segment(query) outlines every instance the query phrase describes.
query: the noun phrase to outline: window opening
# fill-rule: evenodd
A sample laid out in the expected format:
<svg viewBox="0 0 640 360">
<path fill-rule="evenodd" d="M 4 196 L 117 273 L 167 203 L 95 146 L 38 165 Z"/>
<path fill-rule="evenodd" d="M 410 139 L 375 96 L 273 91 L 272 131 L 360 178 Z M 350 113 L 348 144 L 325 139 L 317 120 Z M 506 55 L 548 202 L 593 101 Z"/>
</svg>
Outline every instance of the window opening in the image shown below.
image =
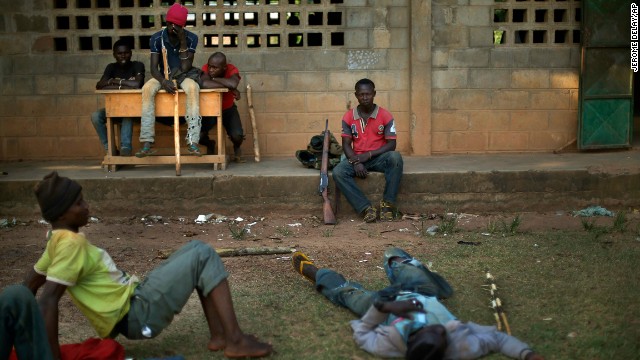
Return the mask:
<svg viewBox="0 0 640 360">
<path fill-rule="evenodd" d="M 271 26 L 276 25 L 280 25 L 280 13 L 276 12 L 269 12 L 267 15 L 267 25 Z"/>
<path fill-rule="evenodd" d="M 227 26 L 238 26 L 239 24 L 239 20 L 240 14 L 236 12 L 225 12 L 224 15 L 224 25 Z"/>
<path fill-rule="evenodd" d="M 67 39 L 65 38 L 54 38 L 54 50 L 57 51 L 67 51 Z"/>
<path fill-rule="evenodd" d="M 327 17 L 327 25 L 342 25 L 342 13 L 340 12 L 328 12 Z"/>
<path fill-rule="evenodd" d="M 82 30 L 91 28 L 89 26 L 89 17 L 87 16 L 76 16 L 76 29 L 80 29 Z"/>
<path fill-rule="evenodd" d="M 203 44 L 205 48 L 216 47 L 220 46 L 219 45 L 219 36 L 215 34 L 205 34 L 204 36 L 204 40 Z"/>
<path fill-rule="evenodd" d="M 84 51 L 86 50 L 89 51 L 93 50 L 93 38 L 91 37 L 79 37 L 79 50 Z"/>
<path fill-rule="evenodd" d="M 100 37 L 98 38 L 99 48 L 101 50 L 112 50 L 112 38 L 110 37 Z"/>
<path fill-rule="evenodd" d="M 258 34 L 251 34 L 247 35 L 247 47 L 252 48 L 256 48 L 261 46 L 261 36 Z"/>
<path fill-rule="evenodd" d="M 289 34 L 288 35 L 288 46 L 291 47 L 302 47 L 304 43 L 303 42 L 303 34 L 301 33 L 291 33 Z"/>
<path fill-rule="evenodd" d="M 216 14 L 214 13 L 204 13 L 203 16 L 203 25 L 206 26 L 215 26 L 216 24 Z"/>
<path fill-rule="evenodd" d="M 280 45 L 280 35 L 278 34 L 271 34 L 267 35 L 267 37 L 268 41 L 267 42 L 267 47 L 279 47 Z"/>
<path fill-rule="evenodd" d="M 310 12 L 308 15 L 308 25 L 313 26 L 323 25 L 323 13 L 321 12 Z"/>
<path fill-rule="evenodd" d="M 236 34 L 224 34 L 223 37 L 223 47 L 238 47 L 238 35 Z"/>
<path fill-rule="evenodd" d="M 153 15 L 141 15 L 140 19 L 141 21 L 141 27 L 144 29 L 149 28 L 153 28 L 155 25 L 155 16 Z"/>
<path fill-rule="evenodd" d="M 322 46 L 322 33 L 308 33 L 307 36 L 307 42 L 308 46 Z"/>
<path fill-rule="evenodd" d="M 118 24 L 120 29 L 132 29 L 133 27 L 133 17 L 130 15 L 119 15 L 118 18 Z"/>
<path fill-rule="evenodd" d="M 114 27 L 113 17 L 108 15 L 98 16 L 99 28 L 102 29 L 113 29 Z"/>
<path fill-rule="evenodd" d="M 60 16 L 56 17 L 56 29 L 61 30 L 66 30 L 70 29 L 69 17 L 67 16 Z"/>
</svg>

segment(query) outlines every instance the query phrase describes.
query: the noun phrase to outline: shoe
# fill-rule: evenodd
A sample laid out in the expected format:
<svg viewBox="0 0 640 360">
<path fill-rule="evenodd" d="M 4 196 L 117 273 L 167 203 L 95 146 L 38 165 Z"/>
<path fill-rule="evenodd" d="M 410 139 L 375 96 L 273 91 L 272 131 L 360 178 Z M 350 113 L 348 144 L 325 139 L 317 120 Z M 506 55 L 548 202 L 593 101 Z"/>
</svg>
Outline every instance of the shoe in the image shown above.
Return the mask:
<svg viewBox="0 0 640 360">
<path fill-rule="evenodd" d="M 187 149 L 190 154 L 200 157 L 202 156 L 202 152 L 201 154 L 199 147 L 195 144 L 193 143 L 188 145 Z"/>
<path fill-rule="evenodd" d="M 149 156 L 155 153 L 156 151 L 152 149 L 151 144 L 152 143 L 146 142 L 141 150 L 136 153 L 135 156 L 139 158 L 143 158 L 144 157 Z"/>
<path fill-rule="evenodd" d="M 397 210 L 395 210 L 395 206 L 391 203 L 383 200 L 380 203 L 380 216 L 379 216 L 381 221 L 393 221 L 395 217 L 393 213 L 397 213 Z"/>
<path fill-rule="evenodd" d="M 132 150 L 129 148 L 122 148 L 120 152 L 120 156 L 126 157 L 130 157 L 132 154 Z"/>
<path fill-rule="evenodd" d="M 240 148 L 235 148 L 234 146 L 234 154 L 233 161 L 237 163 L 246 163 L 246 159 L 245 161 L 242 157 L 242 154 Z"/>
<path fill-rule="evenodd" d="M 303 252 L 297 251 L 292 254 L 292 265 L 294 270 L 308 280 L 315 284 L 315 279 L 308 276 L 303 270 L 305 265 L 314 265 L 313 261 L 311 261 Z"/>
<path fill-rule="evenodd" d="M 377 218 L 377 210 L 374 206 L 370 206 L 365 209 L 363 213 L 364 215 L 364 221 L 367 223 L 371 223 L 376 222 Z"/>
</svg>

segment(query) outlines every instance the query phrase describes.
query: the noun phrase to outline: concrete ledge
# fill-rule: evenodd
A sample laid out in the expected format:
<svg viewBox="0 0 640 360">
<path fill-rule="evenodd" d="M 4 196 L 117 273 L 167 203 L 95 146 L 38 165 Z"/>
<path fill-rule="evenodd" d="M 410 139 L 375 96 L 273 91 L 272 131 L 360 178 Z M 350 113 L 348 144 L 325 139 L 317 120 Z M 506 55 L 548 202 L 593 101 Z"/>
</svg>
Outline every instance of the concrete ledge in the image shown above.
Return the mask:
<svg viewBox="0 0 640 360">
<path fill-rule="evenodd" d="M 35 184 L 48 172 L 56 168 L 61 175 L 71 177 L 79 181 L 95 215 L 141 215 L 152 213 L 164 215 L 190 215 L 213 212 L 226 213 L 239 211 L 264 213 L 273 210 L 288 210 L 294 212 L 321 212 L 321 199 L 317 194 L 319 171 L 303 168 L 295 159 L 266 159 L 259 163 L 233 164 L 226 171 L 214 171 L 203 165 L 191 165 L 183 167 L 183 176 L 176 177 L 172 166 L 128 168 L 114 173 L 104 173 L 94 162 L 60 163 L 3 163 L 3 170 L 9 174 L 0 177 L 0 216 L 38 216 L 39 212 L 33 191 Z M 405 170 L 398 200 L 401 210 L 408 212 L 424 212 L 454 210 L 477 213 L 573 210 L 595 204 L 612 208 L 640 207 L 640 153 L 636 151 L 588 154 L 580 153 L 558 155 L 546 154 L 425 157 L 405 157 Z M 372 174 L 370 180 L 357 180 L 373 202 L 380 201 L 384 188 L 384 177 L 380 174 Z M 355 216 L 354 212 L 342 197 L 339 216 Z"/>
</svg>

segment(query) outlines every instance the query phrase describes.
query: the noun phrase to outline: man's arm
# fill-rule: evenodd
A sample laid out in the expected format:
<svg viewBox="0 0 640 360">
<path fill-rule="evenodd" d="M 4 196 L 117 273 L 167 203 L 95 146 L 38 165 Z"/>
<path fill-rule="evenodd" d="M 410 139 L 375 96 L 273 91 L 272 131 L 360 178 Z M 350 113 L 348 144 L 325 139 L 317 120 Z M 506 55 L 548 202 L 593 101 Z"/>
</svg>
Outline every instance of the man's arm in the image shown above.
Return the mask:
<svg viewBox="0 0 640 360">
<path fill-rule="evenodd" d="M 204 73 L 201 78 L 203 83 L 203 88 L 213 89 L 218 88 L 226 88 L 230 90 L 235 90 L 240 82 L 240 78 L 237 73 L 232 75 L 228 78 L 216 78 L 212 80 L 208 74 Z"/>
<path fill-rule="evenodd" d="M 39 274 L 32 268 L 28 273 L 23 283 L 23 285 L 30 289 L 30 290 L 35 296 L 38 290 L 46 281 L 46 276 Z"/>
<path fill-rule="evenodd" d="M 50 281 L 46 281 L 40 298 L 38 302 L 42 313 L 50 345 L 54 359 L 60 359 L 60 349 L 58 337 L 58 327 L 59 301 L 67 287 L 64 285 Z"/>
<path fill-rule="evenodd" d="M 165 79 L 164 74 L 160 72 L 160 61 L 162 61 L 161 54 L 157 53 L 151 53 L 150 60 L 151 74 L 153 78 L 154 78 L 162 84 L 162 89 L 172 94 L 174 94 L 177 89 L 171 81 Z"/>
</svg>

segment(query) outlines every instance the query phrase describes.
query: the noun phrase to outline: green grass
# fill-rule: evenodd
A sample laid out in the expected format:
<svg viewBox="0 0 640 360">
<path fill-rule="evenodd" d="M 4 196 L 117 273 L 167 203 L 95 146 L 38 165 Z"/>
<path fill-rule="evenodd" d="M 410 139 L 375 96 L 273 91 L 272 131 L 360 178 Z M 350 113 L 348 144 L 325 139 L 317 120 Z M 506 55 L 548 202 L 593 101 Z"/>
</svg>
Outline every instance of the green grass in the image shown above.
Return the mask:
<svg viewBox="0 0 640 360">
<path fill-rule="evenodd" d="M 443 303 L 462 320 L 493 326 L 492 311 L 489 307 L 490 296 L 484 285 L 486 268 L 493 274 L 514 335 L 526 342 L 549 359 L 637 359 L 640 352 L 640 271 L 640 245 L 638 228 L 634 225 L 634 231 L 605 233 L 596 238 L 584 231 L 551 231 L 543 233 L 518 233 L 505 237 L 487 237 L 475 232 L 457 232 L 425 238 L 421 236 L 393 244 L 403 248 L 421 260 L 433 262 L 434 269 L 447 278 L 454 288 L 455 295 Z M 356 317 L 344 309 L 336 307 L 315 291 L 311 284 L 292 271 L 288 263 L 272 264 L 273 260 L 253 260 L 252 266 L 264 267 L 261 271 L 254 269 L 230 278 L 236 311 L 243 329 L 273 343 L 277 352 L 272 359 L 370 359 L 375 358 L 356 348 L 348 322 Z M 188 359 L 221 359 L 221 353 L 211 354 L 202 348 L 207 339 L 207 327 L 197 301 L 191 301 L 179 319 L 157 339 L 146 341 L 124 341 L 128 356 L 141 357 L 181 354 Z M 385 287 L 386 279 L 378 261 L 358 264 L 344 256 L 322 253 L 323 261 L 338 263 L 320 264 L 345 271 L 345 276 L 372 288 Z M 231 259 L 228 266 L 242 268 L 248 259 Z M 483 242 L 481 246 L 461 246 L 456 243 L 460 240 Z M 341 269 L 339 264 L 351 264 L 349 269 Z M 505 359 L 500 355 L 493 355 L 488 359 Z"/>
</svg>

